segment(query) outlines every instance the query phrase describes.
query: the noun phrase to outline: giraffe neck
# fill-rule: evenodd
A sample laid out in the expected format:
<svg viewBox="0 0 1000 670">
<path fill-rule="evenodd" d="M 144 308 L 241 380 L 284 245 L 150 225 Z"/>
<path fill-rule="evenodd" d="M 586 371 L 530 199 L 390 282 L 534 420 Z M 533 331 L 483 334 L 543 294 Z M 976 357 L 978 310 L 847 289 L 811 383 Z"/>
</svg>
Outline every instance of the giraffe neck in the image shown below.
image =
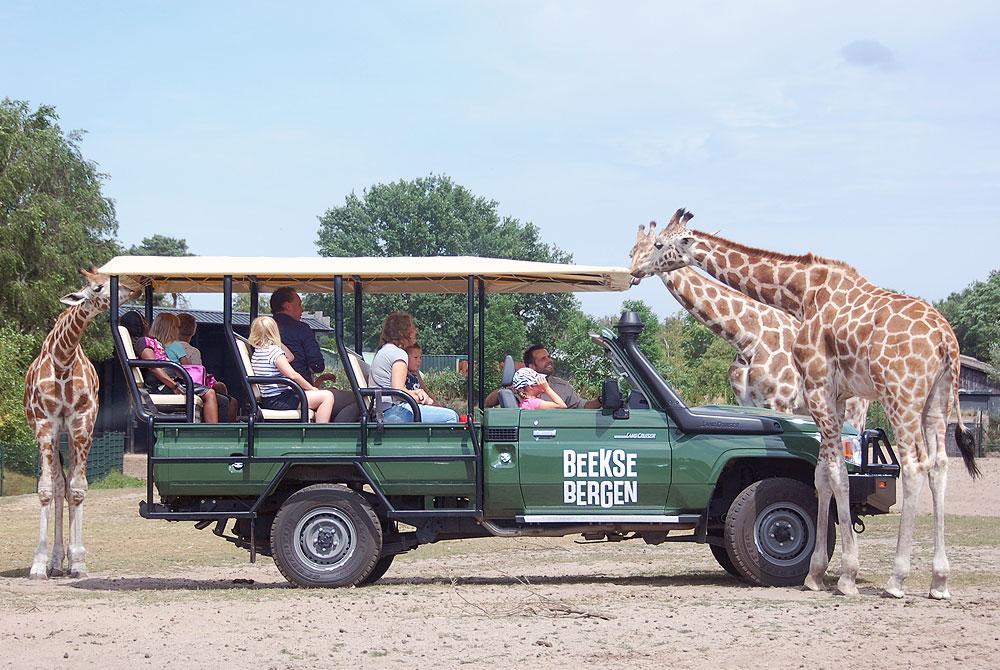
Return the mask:
<svg viewBox="0 0 1000 670">
<path fill-rule="evenodd" d="M 669 273 L 660 273 L 660 277 L 668 290 L 688 312 L 718 336 L 725 340 L 742 354 L 749 357 L 753 354 L 755 337 L 751 337 L 748 329 L 739 318 L 749 311 L 756 313 L 762 306 L 755 301 L 724 285 L 705 277 L 691 268 L 682 268 Z"/>
<path fill-rule="evenodd" d="M 87 327 L 93 319 L 101 310 L 87 303 L 68 307 L 58 318 L 55 325 L 46 338 L 42 348 L 46 352 L 51 356 L 56 365 L 70 365 L 74 360 L 76 351 L 80 344 L 83 335 Z"/>
<path fill-rule="evenodd" d="M 755 300 L 779 309 L 802 321 L 808 292 L 818 284 L 825 282 L 829 271 L 828 261 L 816 257 L 811 254 L 800 256 L 785 255 L 745 246 L 717 236 L 691 231 L 696 241 L 691 247 L 690 254 L 695 264 L 726 285 Z"/>
</svg>

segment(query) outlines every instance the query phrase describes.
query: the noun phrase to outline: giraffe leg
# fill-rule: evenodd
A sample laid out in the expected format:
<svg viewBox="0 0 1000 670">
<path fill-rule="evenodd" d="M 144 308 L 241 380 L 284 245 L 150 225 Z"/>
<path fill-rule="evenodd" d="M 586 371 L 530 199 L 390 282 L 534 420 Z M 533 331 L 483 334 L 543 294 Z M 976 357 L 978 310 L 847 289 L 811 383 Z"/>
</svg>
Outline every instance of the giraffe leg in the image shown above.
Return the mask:
<svg viewBox="0 0 1000 670">
<path fill-rule="evenodd" d="M 35 422 L 35 432 L 39 444 L 40 462 L 40 475 L 38 485 L 38 494 L 41 508 L 40 515 L 39 540 L 34 555 L 29 575 L 31 579 L 47 579 L 48 548 L 47 543 L 49 515 L 52 507 L 53 491 L 53 432 L 51 422 L 40 420 Z"/>
<path fill-rule="evenodd" d="M 70 479 L 68 484 L 70 540 L 69 547 L 69 576 L 75 578 L 88 576 L 85 561 L 86 551 L 83 544 L 83 504 L 88 488 L 86 474 L 87 460 L 92 441 L 92 421 L 87 425 L 79 426 L 71 435 L 71 443 L 70 447 L 71 459 Z"/>
<path fill-rule="evenodd" d="M 923 482 L 919 466 L 915 463 L 909 463 L 901 466 L 901 478 L 903 494 L 899 532 L 897 542 L 896 554 L 893 564 L 892 573 L 884 589 L 886 595 L 897 598 L 904 598 L 903 583 L 910 571 L 910 560 L 916 511 Z"/>
<path fill-rule="evenodd" d="M 913 536 L 916 512 L 923 483 L 923 475 L 927 468 L 926 456 L 922 448 L 922 435 L 920 427 L 920 418 L 916 411 L 890 399 L 883 399 L 883 405 L 895 429 L 898 450 L 900 458 L 902 493 L 901 516 L 896 551 L 891 575 L 884 589 L 886 595 L 900 599 L 905 595 L 903 584 L 910 571 Z"/>
<path fill-rule="evenodd" d="M 836 504 L 842 544 L 841 559 L 841 572 L 836 591 L 844 595 L 857 595 L 856 578 L 859 566 L 858 549 L 850 512 L 849 497 L 849 483 L 846 467 L 842 457 L 842 445 L 843 405 L 832 398 L 824 386 L 807 383 L 806 397 L 811 413 L 820 431 L 821 444 L 817 468 L 817 493 L 820 497 L 816 524 L 817 539 L 810 565 L 808 587 L 812 588 L 822 584 L 822 578 L 828 564 L 826 537 L 826 529 L 829 517 L 829 499 L 831 491 Z"/>
<path fill-rule="evenodd" d="M 923 432 L 930 463 L 928 474 L 933 504 L 934 536 L 934 552 L 932 566 L 932 576 L 929 597 L 933 599 L 950 599 L 950 594 L 947 584 L 950 568 L 945 549 L 944 523 L 944 511 L 945 491 L 947 486 L 948 460 L 945 445 L 947 425 L 947 405 L 951 388 L 950 377 L 942 377 L 936 384 L 923 419 Z"/>
<path fill-rule="evenodd" d="M 822 461 L 818 461 L 814 477 L 818 500 L 818 508 L 815 545 L 810 564 L 809 573 L 805 580 L 804 584 L 810 591 L 824 591 L 823 577 L 828 569 L 829 559 L 826 549 L 827 543 L 828 524 L 818 521 L 829 517 L 829 508 L 832 492 L 829 479 L 829 470 Z"/>
<path fill-rule="evenodd" d="M 66 482 L 61 455 L 58 449 L 58 439 L 53 446 L 53 493 L 51 510 L 54 529 L 54 535 L 50 559 L 48 563 L 47 576 L 63 576 L 63 564 L 65 557 L 65 551 L 63 525 L 63 509 L 66 496 Z"/>
</svg>

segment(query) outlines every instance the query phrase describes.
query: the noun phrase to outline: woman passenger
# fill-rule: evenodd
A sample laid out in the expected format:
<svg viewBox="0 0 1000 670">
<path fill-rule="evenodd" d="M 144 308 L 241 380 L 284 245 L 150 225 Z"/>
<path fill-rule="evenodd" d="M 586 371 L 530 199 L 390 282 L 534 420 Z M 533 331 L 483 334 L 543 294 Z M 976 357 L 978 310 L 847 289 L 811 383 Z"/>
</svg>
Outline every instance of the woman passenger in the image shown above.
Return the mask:
<svg viewBox="0 0 1000 670">
<path fill-rule="evenodd" d="M 369 386 L 390 389 L 396 389 L 408 394 L 420 405 L 421 421 L 429 423 L 449 423 L 458 421 L 458 414 L 450 408 L 432 406 L 432 398 L 420 388 L 407 390 L 406 381 L 408 370 L 408 356 L 405 349 L 414 345 L 417 340 L 417 330 L 412 316 L 405 312 L 393 312 L 385 318 L 380 336 L 380 347 L 372 360 Z M 383 402 L 383 415 L 386 423 L 405 423 L 414 421 L 413 411 L 406 402 L 396 397 L 388 397 Z"/>
<path fill-rule="evenodd" d="M 283 350 L 277 325 L 273 317 L 263 316 L 254 320 L 251 326 L 249 341 L 254 348 L 252 363 L 255 376 L 283 376 L 297 383 L 305 392 L 309 408 L 315 410 L 315 423 L 330 423 L 335 401 L 332 391 L 317 389 L 292 368 Z M 282 410 L 299 409 L 300 397 L 295 390 L 281 384 L 260 384 L 261 396 L 260 405 L 267 409 Z"/>
</svg>

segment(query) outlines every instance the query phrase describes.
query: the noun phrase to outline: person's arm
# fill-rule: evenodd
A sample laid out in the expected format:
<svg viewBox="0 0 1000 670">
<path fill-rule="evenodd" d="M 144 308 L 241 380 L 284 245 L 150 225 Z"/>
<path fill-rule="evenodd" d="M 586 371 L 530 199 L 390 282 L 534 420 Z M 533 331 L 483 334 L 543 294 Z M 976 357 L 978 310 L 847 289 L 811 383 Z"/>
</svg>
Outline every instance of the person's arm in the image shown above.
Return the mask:
<svg viewBox="0 0 1000 670">
<path fill-rule="evenodd" d="M 430 392 L 427 388 L 422 373 L 418 370 L 416 373 L 420 383 L 420 387 L 424 392 L 430 401 L 430 404 L 439 405 L 437 400 Z"/>
<path fill-rule="evenodd" d="M 180 394 L 184 392 L 179 383 L 167 374 L 164 368 L 157 367 L 153 368 L 147 368 L 151 374 L 169 389 L 176 393 Z M 151 348 L 147 347 L 140 351 L 139 358 L 143 360 L 156 360 L 155 356 Z"/>
<path fill-rule="evenodd" d="M 547 395 L 551 400 L 540 400 L 540 409 L 567 409 L 567 404 L 551 386 L 547 381 L 543 382 L 545 395 Z"/>
<path fill-rule="evenodd" d="M 304 379 L 299 373 L 294 370 L 283 353 L 274 360 L 274 365 L 283 376 L 297 383 L 306 391 L 317 390 L 314 386 Z"/>
<path fill-rule="evenodd" d="M 484 400 L 485 407 L 494 407 L 499 405 L 499 389 L 491 391 Z"/>
<path fill-rule="evenodd" d="M 430 404 L 428 396 L 423 390 L 419 389 L 407 390 L 405 385 L 408 369 L 407 360 L 396 360 L 392 365 L 391 369 L 390 382 L 392 388 L 400 390 L 406 393 L 416 400 L 420 404 Z"/>
<path fill-rule="evenodd" d="M 317 373 L 323 372 L 325 368 L 325 363 L 317 340 L 315 335 L 309 327 L 305 323 L 299 322 L 302 326 L 301 331 L 301 345 L 309 368 L 312 372 Z"/>
</svg>

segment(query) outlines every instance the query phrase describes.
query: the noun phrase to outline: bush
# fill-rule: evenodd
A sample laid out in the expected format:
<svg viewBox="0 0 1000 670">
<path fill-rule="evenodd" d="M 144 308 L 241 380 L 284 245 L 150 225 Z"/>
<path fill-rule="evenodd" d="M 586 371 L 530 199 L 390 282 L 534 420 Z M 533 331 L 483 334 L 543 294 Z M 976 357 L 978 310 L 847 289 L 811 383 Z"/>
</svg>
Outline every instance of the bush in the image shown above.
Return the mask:
<svg viewBox="0 0 1000 670">
<path fill-rule="evenodd" d="M 434 372 L 423 375 L 425 387 L 441 404 L 447 406 L 464 407 L 466 396 L 466 378 L 454 371 L 445 370 Z"/>
<path fill-rule="evenodd" d="M 19 445 L 28 444 L 34 450 L 35 438 L 25 419 L 23 399 L 24 393 L 24 378 L 27 367 L 33 359 L 40 344 L 37 337 L 22 333 L 10 322 L 0 323 L 0 442 Z"/>
</svg>

